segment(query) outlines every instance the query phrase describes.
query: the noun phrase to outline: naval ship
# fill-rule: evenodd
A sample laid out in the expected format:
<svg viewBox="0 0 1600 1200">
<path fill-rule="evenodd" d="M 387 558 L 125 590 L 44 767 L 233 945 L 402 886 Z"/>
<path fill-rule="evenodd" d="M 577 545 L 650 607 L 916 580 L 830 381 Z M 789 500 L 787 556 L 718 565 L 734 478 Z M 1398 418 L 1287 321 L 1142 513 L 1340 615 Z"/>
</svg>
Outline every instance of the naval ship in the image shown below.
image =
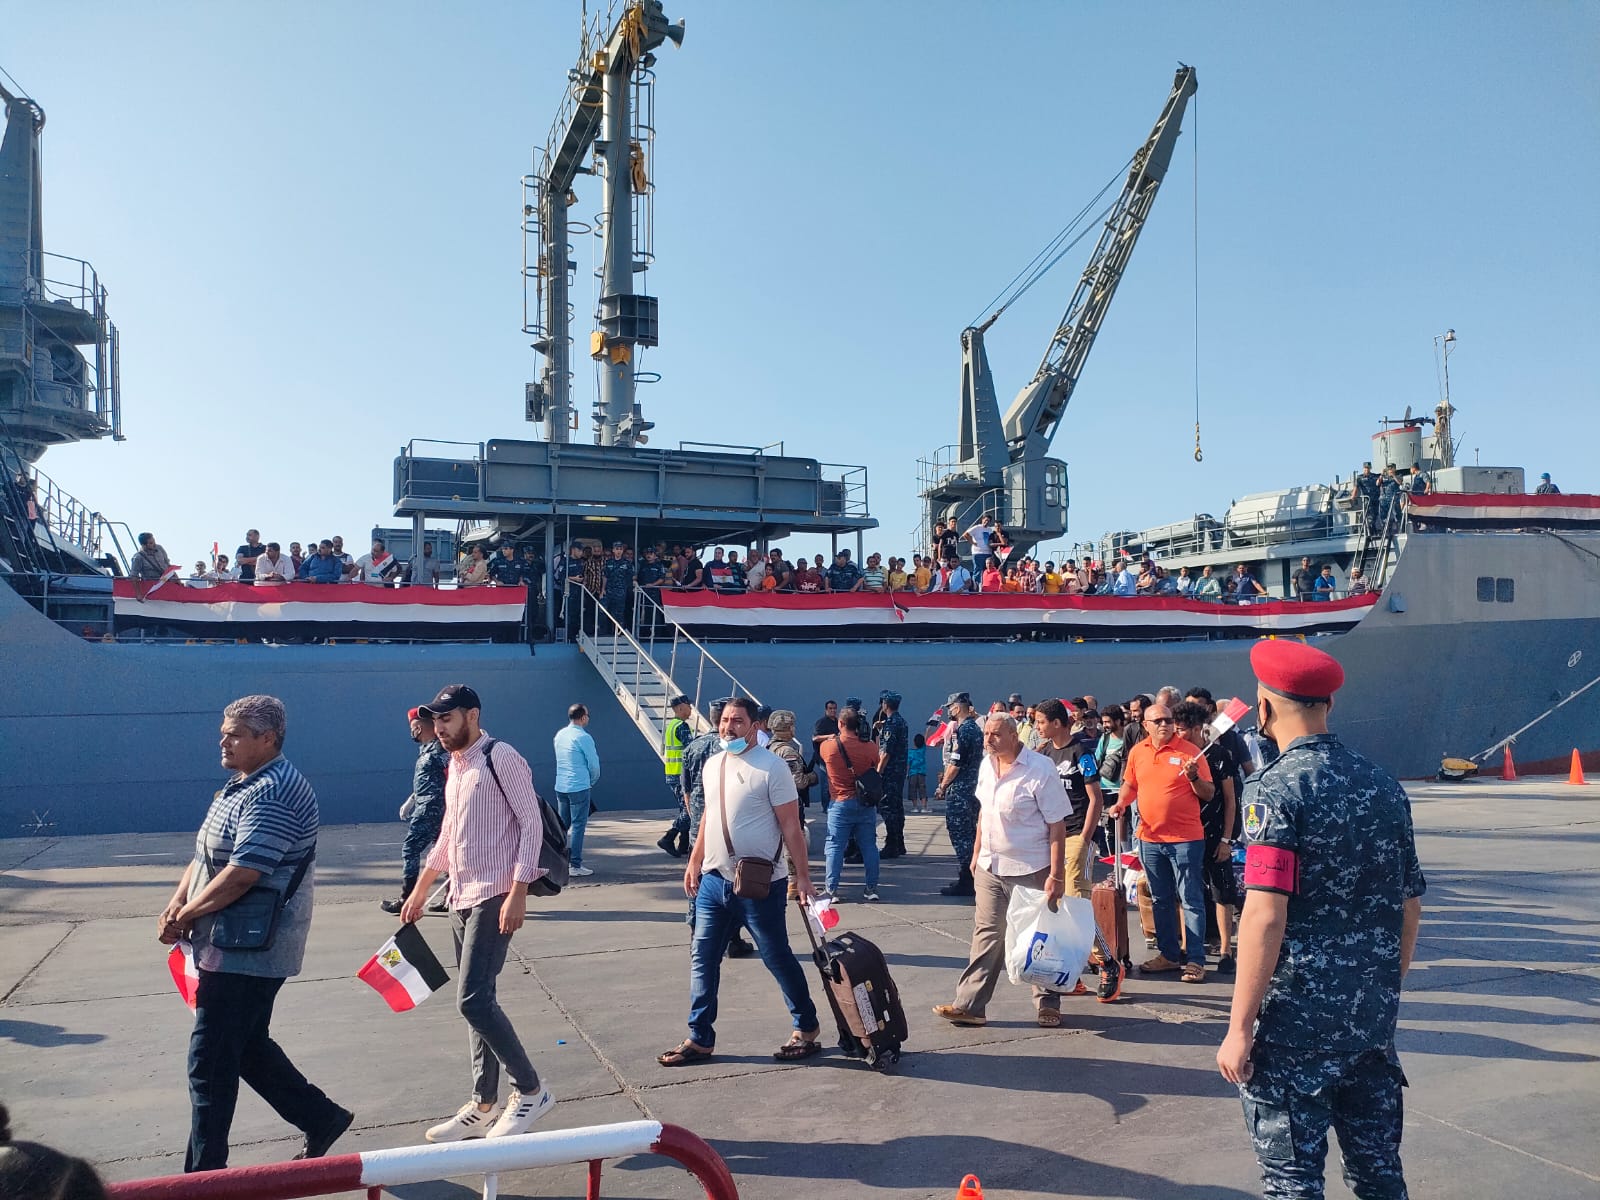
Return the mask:
<svg viewBox="0 0 1600 1200">
<path fill-rule="evenodd" d="M 1457 464 L 1448 391 L 1430 418 L 1390 420 L 1351 459 L 1426 477 L 1429 487 L 1374 524 L 1350 478 L 1240 498 L 1222 512 L 1101 539 L 1102 562 L 1147 557 L 1171 570 L 1247 565 L 1269 594 L 1221 603 L 1167 595 L 635 593 L 620 612 L 545 575 L 525 588 L 209 583 L 128 578 L 134 544 L 127 526 L 57 488 L 37 464 L 47 449 L 122 434 L 118 335 L 93 266 L 43 249 L 38 102 L 0 90 L 7 121 L 0 159 L 0 642 L 9 685 L 0 695 L 0 837 L 193 829 L 221 778 L 214 741 L 223 705 L 248 692 L 281 696 L 291 716 L 286 752 L 315 784 L 328 823 L 389 820 L 410 788 L 412 751 L 403 714 L 449 682 L 469 682 L 485 700 L 484 726 L 526 753 L 541 787 L 551 786 L 550 740 L 573 699 L 588 701 L 605 766 L 598 806 L 633 809 L 670 805 L 660 758 L 669 696 L 689 694 L 699 728 L 713 697 L 741 693 L 810 718 L 830 699 L 898 690 L 908 715 L 934 711 L 946 694 L 1125 697 L 1169 683 L 1250 697 L 1249 649 L 1259 637 L 1301 637 L 1330 651 L 1348 670 L 1335 721 L 1342 737 L 1402 777 L 1433 776 L 1447 756 L 1488 764 L 1510 744 L 1523 771 L 1565 770 L 1574 749 L 1600 768 L 1600 496 L 1528 493 L 1522 468 Z M 644 352 L 659 343 L 659 300 L 646 291 L 651 262 L 656 51 L 684 37 L 657 0 L 641 0 L 594 16 L 523 195 L 525 332 L 541 363 L 523 408 L 543 436 L 465 444 L 412 441 L 399 449 L 392 478 L 395 527 L 375 531 L 403 561 L 473 546 L 534 548 L 548 565 L 570 544 L 737 546 L 758 553 L 802 534 L 861 547 L 869 529 L 866 468 L 740 446 L 651 447 L 639 392 Z M 1181 67 L 1152 132 L 1130 158 L 1120 194 L 1056 248 L 1100 230 L 1090 261 L 1034 375 L 1002 414 L 982 337 L 1006 305 L 963 332 L 958 441 L 922 460 L 923 525 L 993 518 L 1020 554 L 1066 532 L 1067 468 L 1047 451 L 1163 179 L 1197 78 Z M 588 344 L 599 382 L 589 441 L 575 439 L 572 236 L 588 231 L 598 240 L 598 300 Z M 1302 555 L 1334 567 L 1338 584 L 1325 601 L 1302 601 L 1292 582 Z M 592 179 L 601 187 L 600 219 L 584 227 L 568 213 L 575 190 Z M 1358 566 L 1369 588 L 1349 587 Z"/>
</svg>

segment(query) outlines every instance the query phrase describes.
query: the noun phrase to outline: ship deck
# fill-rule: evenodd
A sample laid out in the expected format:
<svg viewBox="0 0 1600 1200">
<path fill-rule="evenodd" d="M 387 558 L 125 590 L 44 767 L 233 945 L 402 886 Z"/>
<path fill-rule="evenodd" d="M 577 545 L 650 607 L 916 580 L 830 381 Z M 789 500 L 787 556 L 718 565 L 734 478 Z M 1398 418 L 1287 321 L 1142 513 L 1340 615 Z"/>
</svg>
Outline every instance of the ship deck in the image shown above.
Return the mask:
<svg viewBox="0 0 1600 1200">
<path fill-rule="evenodd" d="M 651 846 L 664 821 L 661 813 L 601 813 L 587 839 L 596 876 L 537 909 L 517 941 L 529 971 L 507 964 L 500 997 L 561 1102 L 541 1130 L 654 1117 L 699 1131 L 728 1159 L 745 1200 L 805 1196 L 949 1198 L 966 1172 L 979 1174 L 990 1197 L 1150 1197 L 1246 1199 L 1259 1193 L 1237 1098 L 1214 1070 L 1230 987 L 1130 980 L 1120 1005 L 1066 1000 L 1062 1029 L 1035 1028 L 1024 992 L 1001 982 L 985 1030 L 954 1030 L 928 1015 L 929 1005 L 948 999 L 965 957 L 971 909 L 929 895 L 950 871 L 941 818 L 914 814 L 907 825 L 914 856 L 884 865 L 883 905 L 845 905 L 845 922 L 883 945 L 905 998 L 913 1034 L 900 1067 L 881 1077 L 831 1052 L 802 1066 L 779 1066 L 768 1057 L 787 1025 L 776 987 L 756 960 L 727 964 L 716 1062 L 672 1072 L 652 1060 L 682 1036 L 687 987 L 683 902 L 675 868 Z M 1593 1197 L 1600 1175 L 1592 1113 L 1600 1109 L 1600 1049 L 1592 1035 L 1600 991 L 1600 790 L 1546 780 L 1413 785 L 1420 854 L 1430 882 L 1418 957 L 1401 1012 L 1400 1050 L 1410 1081 L 1404 1155 L 1413 1195 Z M 190 851 L 188 834 L 0 841 L 0 1077 L 17 1132 L 93 1159 L 112 1180 L 176 1172 L 188 1123 L 184 1057 L 190 1016 L 174 993 L 152 923 Z M 358 1117 L 336 1152 L 419 1143 L 423 1126 L 458 1107 L 466 1088 L 465 1035 L 446 990 L 411 1013 L 396 1015 L 352 975 L 394 926 L 372 901 L 394 886 L 400 825 L 326 826 L 319 849 L 317 912 L 304 974 L 284 989 L 273 1028 L 290 1055 Z M 235 1126 L 235 1166 L 288 1158 L 298 1145 L 259 1099 L 244 1092 Z M 603 1194 L 667 1200 L 697 1194 L 687 1175 L 657 1158 L 608 1165 Z M 581 1167 L 501 1176 L 501 1196 L 581 1196 Z M 398 1188 L 403 1200 L 468 1200 L 475 1179 Z M 428 918 L 423 930 L 444 959 L 450 942 L 444 919 Z"/>
</svg>

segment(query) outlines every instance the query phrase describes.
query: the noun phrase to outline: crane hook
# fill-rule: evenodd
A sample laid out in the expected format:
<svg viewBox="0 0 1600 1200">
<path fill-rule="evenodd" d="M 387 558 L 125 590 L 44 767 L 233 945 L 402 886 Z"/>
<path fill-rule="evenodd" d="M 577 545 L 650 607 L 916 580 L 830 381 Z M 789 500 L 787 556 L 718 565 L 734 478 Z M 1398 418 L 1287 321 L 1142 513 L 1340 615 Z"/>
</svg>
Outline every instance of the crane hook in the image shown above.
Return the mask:
<svg viewBox="0 0 1600 1200">
<path fill-rule="evenodd" d="M 1194 454 L 1195 461 L 1198 463 L 1203 462 L 1203 455 L 1201 447 L 1200 429 L 1200 425 L 1197 421 L 1195 429 L 1196 440 Z"/>
</svg>

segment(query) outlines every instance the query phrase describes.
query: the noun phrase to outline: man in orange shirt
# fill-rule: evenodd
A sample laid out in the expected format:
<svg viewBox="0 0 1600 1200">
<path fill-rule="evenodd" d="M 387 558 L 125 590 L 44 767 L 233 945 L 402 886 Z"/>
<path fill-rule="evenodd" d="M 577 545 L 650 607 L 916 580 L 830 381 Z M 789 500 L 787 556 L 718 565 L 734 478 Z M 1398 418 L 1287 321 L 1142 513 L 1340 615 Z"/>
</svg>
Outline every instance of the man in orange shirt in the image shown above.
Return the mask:
<svg viewBox="0 0 1600 1200">
<path fill-rule="evenodd" d="M 1142 715 L 1149 736 L 1130 750 L 1117 802 L 1107 813 L 1115 819 L 1137 802 L 1139 853 L 1152 899 L 1158 954 L 1141 965 L 1141 974 L 1180 971 L 1183 982 L 1198 983 L 1205 981 L 1205 920 L 1203 895 L 1204 835 L 1199 806 L 1212 798 L 1215 788 L 1201 749 L 1178 735 L 1171 709 L 1163 703 L 1146 704 Z M 1181 948 L 1174 899 L 1181 900 L 1184 930 Z"/>
</svg>

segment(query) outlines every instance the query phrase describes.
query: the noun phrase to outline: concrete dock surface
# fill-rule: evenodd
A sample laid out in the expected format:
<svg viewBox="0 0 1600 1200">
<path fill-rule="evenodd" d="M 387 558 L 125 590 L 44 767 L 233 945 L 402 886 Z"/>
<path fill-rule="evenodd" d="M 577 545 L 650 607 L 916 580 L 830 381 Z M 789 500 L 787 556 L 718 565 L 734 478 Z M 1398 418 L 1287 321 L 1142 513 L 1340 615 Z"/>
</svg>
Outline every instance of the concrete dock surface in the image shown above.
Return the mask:
<svg viewBox="0 0 1600 1200">
<path fill-rule="evenodd" d="M 1237 1094 L 1215 1069 L 1231 984 L 1213 973 L 1203 986 L 1131 977 L 1117 1005 L 1065 997 L 1061 1029 L 1038 1029 L 1025 990 L 1000 982 L 986 1029 L 954 1029 L 928 1011 L 951 997 L 971 932 L 971 906 L 934 894 L 954 873 L 941 816 L 914 814 L 907 821 L 912 857 L 883 864 L 880 905 L 844 904 L 844 922 L 884 948 L 910 1016 L 911 1037 L 899 1067 L 880 1075 L 832 1050 L 832 1021 L 807 961 L 830 1052 L 796 1065 L 771 1060 L 789 1025 L 778 989 L 757 958 L 725 963 L 716 1059 L 698 1067 L 662 1069 L 654 1057 L 684 1037 L 689 975 L 680 864 L 653 846 L 668 818 L 661 811 L 596 814 L 585 854 L 596 873 L 551 901 L 536 901 L 501 980 L 500 999 L 560 1103 L 538 1130 L 652 1118 L 685 1126 L 709 1140 L 730 1165 L 744 1200 L 802 1196 L 950 1198 L 966 1172 L 980 1176 L 988 1197 L 1162 1197 L 1174 1200 L 1240 1200 L 1260 1193 Z M 1410 786 L 1428 890 L 1416 965 L 1407 982 L 1397 1042 L 1410 1083 L 1403 1154 L 1412 1196 L 1592 1198 L 1600 1193 L 1600 874 L 1600 785 L 1484 781 Z M 0 840 L 0 1097 L 11 1109 L 15 1133 L 91 1159 L 111 1181 L 179 1172 L 189 1119 L 184 1060 L 191 1017 L 172 985 L 153 922 L 191 854 L 192 835 Z M 413 1011 L 397 1015 L 353 975 L 396 926 L 375 902 L 396 890 L 402 824 L 324 827 L 318 851 L 316 912 L 304 971 L 280 994 L 272 1029 L 292 1060 L 357 1118 L 333 1153 L 421 1143 L 423 1128 L 455 1111 L 470 1091 L 465 1028 L 447 988 Z M 283 1160 L 297 1151 L 300 1137 L 243 1087 L 233 1134 L 233 1166 Z M 683 1170 L 649 1156 L 606 1164 L 602 1194 L 663 1200 L 704 1195 Z M 499 1177 L 501 1196 L 583 1196 L 584 1168 L 574 1165 Z M 403 1200 L 467 1200 L 481 1185 L 473 1178 L 398 1187 Z M 447 920 L 430 916 L 422 927 L 442 962 L 452 963 Z M 1331 1149 L 1328 1196 L 1348 1197 Z M 860 866 L 846 867 L 843 891 L 860 894 Z M 821 830 L 813 825 L 814 877 L 820 879 Z M 790 941 L 805 943 L 793 912 Z M 196 825 L 210 797 L 196 797 Z"/>
</svg>

